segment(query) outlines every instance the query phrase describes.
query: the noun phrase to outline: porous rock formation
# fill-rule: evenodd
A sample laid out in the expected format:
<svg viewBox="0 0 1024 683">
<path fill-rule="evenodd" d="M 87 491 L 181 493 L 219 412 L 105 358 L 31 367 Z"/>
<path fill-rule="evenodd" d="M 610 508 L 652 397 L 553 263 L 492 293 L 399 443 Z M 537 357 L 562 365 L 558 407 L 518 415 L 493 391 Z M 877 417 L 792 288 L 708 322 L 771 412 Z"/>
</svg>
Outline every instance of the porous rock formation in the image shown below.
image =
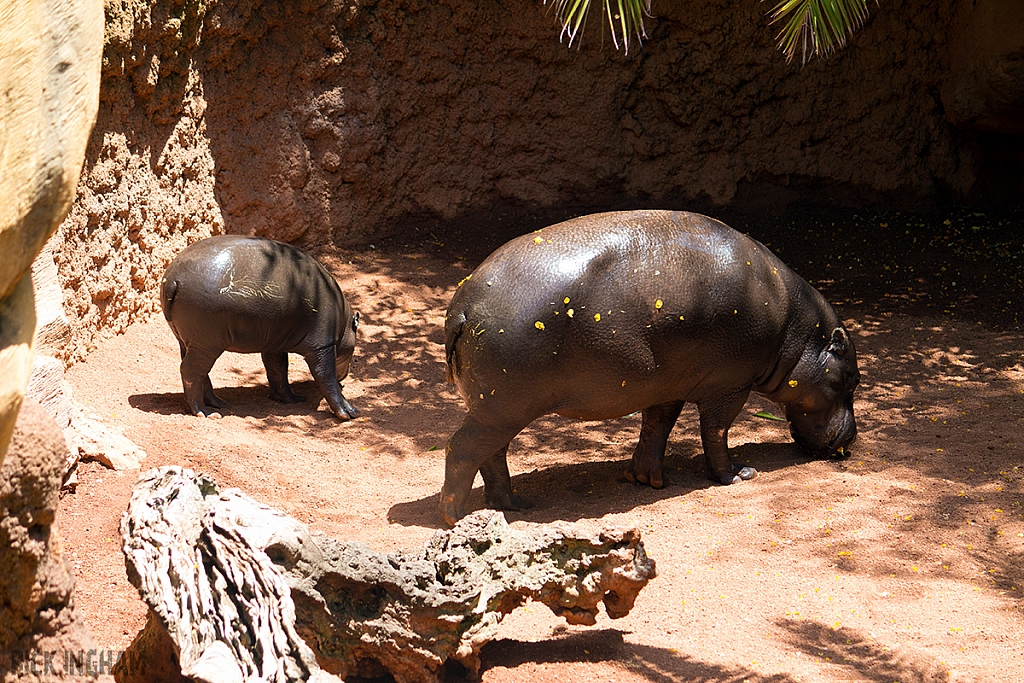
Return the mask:
<svg viewBox="0 0 1024 683">
<path fill-rule="evenodd" d="M 63 677 L 72 672 L 85 674 L 85 662 L 71 659 L 96 647 L 90 633 L 75 609 L 73 595 L 74 579 L 71 569 L 63 557 L 61 540 L 55 522 L 64 466 L 65 450 L 61 431 L 40 405 L 28 398 L 21 409 L 7 455 L 0 470 L 0 681 L 26 683 Z"/>
<path fill-rule="evenodd" d="M 614 51 L 594 20 L 580 50 L 559 44 L 553 18 L 534 0 L 364 0 L 121 0 L 108 3 L 101 111 L 74 209 L 64 225 L 56 255 L 75 330 L 64 360 L 80 359 L 89 351 L 99 330 L 109 335 L 156 311 L 159 277 L 172 256 L 195 239 L 222 232 L 264 235 L 316 249 L 453 224 L 488 231 L 516 231 L 522 214 L 560 220 L 570 212 L 644 206 L 711 211 L 722 205 L 777 210 L 801 198 L 858 206 L 883 200 L 893 209 L 981 198 L 996 190 L 1020 196 L 1024 141 L 1006 136 L 990 139 L 952 124 L 939 92 L 952 79 L 950 46 L 957 17 L 977 0 L 881 4 L 846 49 L 827 61 L 788 65 L 774 46 L 775 28 L 767 25 L 765 4 L 752 1 L 656 2 L 644 46 L 624 56 Z M 979 54 L 973 42 L 992 38 L 967 31 L 956 54 Z M 1012 33 L 1013 21 L 994 22 Z"/>
<path fill-rule="evenodd" d="M 498 511 L 480 511 L 465 518 L 451 531 L 439 531 L 422 549 L 383 555 L 359 543 L 345 543 L 311 531 L 305 525 L 232 489 L 219 490 L 210 478 L 179 467 L 164 467 L 144 473 L 136 487 L 121 526 L 129 578 L 152 610 L 147 625 L 123 656 L 114 672 L 118 681 L 219 681 L 264 681 L 335 680 L 323 670 L 342 676 L 391 673 L 399 683 L 434 680 L 449 657 L 477 672 L 479 649 L 494 636 L 501 617 L 530 598 L 545 604 L 572 624 L 593 624 L 601 602 L 612 619 L 629 613 L 638 592 L 655 576 L 655 564 L 646 556 L 637 529 L 607 529 L 593 533 L 571 525 L 520 530 L 510 528 Z"/>
</svg>

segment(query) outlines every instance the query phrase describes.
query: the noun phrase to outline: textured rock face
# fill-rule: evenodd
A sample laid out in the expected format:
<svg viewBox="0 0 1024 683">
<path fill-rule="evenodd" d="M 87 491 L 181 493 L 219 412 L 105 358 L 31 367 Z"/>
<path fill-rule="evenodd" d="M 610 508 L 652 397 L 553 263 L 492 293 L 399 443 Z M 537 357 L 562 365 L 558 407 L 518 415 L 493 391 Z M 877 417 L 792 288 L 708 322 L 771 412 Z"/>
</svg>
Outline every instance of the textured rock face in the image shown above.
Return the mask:
<svg viewBox="0 0 1024 683">
<path fill-rule="evenodd" d="M 102 33 L 100 2 L 3 2 L 0 6 L 0 87 L 5 96 L 0 103 L 0 189 L 5 200 L 0 206 L 0 253 L 4 254 L 0 275 L 0 299 L 5 298 L 28 269 L 49 236 L 65 216 L 74 193 L 95 114 L 98 88 L 99 37 Z"/>
<path fill-rule="evenodd" d="M 492 217 L 505 211 L 554 212 L 564 206 L 591 210 L 646 206 L 693 209 L 725 204 L 776 209 L 802 197 L 857 205 L 885 199 L 893 209 L 938 199 L 969 198 L 979 189 L 987 157 L 984 145 L 949 122 L 937 91 L 948 78 L 947 45 L 957 6 L 972 0 L 882 5 L 836 58 L 806 66 L 788 65 L 774 47 L 763 4 L 730 0 L 657 4 L 646 44 L 626 58 L 610 49 L 595 20 L 580 51 L 559 44 L 553 20 L 532 0 L 354 2 L 350 0 L 123 0 L 109 5 L 100 118 L 88 151 L 88 167 L 57 256 L 71 317 L 79 322 L 67 354 L 80 359 L 99 328 L 118 333 L 133 319 L 157 311 L 157 280 L 172 256 L 194 240 L 222 231 L 278 238 L 312 248 L 411 231 L 414 227 L 480 218 L 480 230 L 503 228 Z"/>
<path fill-rule="evenodd" d="M 190 1 L 123 0 L 105 4 L 107 18 L 97 127 L 86 151 L 87 164 L 73 209 L 54 240 L 56 260 L 65 297 L 65 311 L 76 323 L 74 335 L 59 357 L 65 362 L 83 358 L 99 329 L 107 334 L 122 333 L 130 321 L 158 310 L 159 279 L 167 263 L 190 242 L 223 231 L 223 224 L 213 191 L 215 169 L 206 130 L 204 90 L 201 75 L 191 58 L 198 42 L 197 28 L 206 3 Z"/>
<path fill-rule="evenodd" d="M 68 212 L 82 165 L 85 147 L 96 115 L 100 51 L 103 29 L 101 0 L 78 2 L 67 0 L 43 0 L 28 2 L 1 0 L 0 5 L 0 114 L 0 231 L 0 355 L 0 464 L 12 431 L 31 368 L 35 321 L 31 280 L 28 274 L 33 260 Z"/>
<path fill-rule="evenodd" d="M 655 574 L 654 562 L 646 557 L 637 529 L 609 529 L 591 533 L 573 525 L 512 530 L 498 511 L 478 511 L 449 531 L 439 531 L 423 549 L 383 555 L 361 544 L 333 540 L 233 489 L 219 491 L 210 478 L 175 466 L 145 472 L 137 485 L 121 526 L 129 578 L 152 609 L 150 619 L 114 672 L 119 681 L 213 680 L 264 680 L 268 681 L 337 680 L 320 668 L 342 676 L 392 674 L 398 682 L 435 680 L 446 660 L 452 658 L 477 671 L 479 649 L 494 637 L 502 617 L 529 598 L 545 604 L 572 624 L 593 624 L 601 603 L 612 618 L 626 616 L 639 592 Z"/>
<path fill-rule="evenodd" d="M 1019 0 L 976 0 L 971 2 L 961 1 L 956 22 L 950 32 L 950 71 L 948 79 L 943 85 L 942 96 L 950 120 L 958 126 L 996 133 L 1024 134 L 1024 3 Z"/>
<path fill-rule="evenodd" d="M 27 399 L 20 414 L 7 456 L 0 471 L 0 681 L 19 681 L 50 680 L 64 673 L 65 653 L 80 653 L 95 647 L 91 636 L 75 610 L 73 596 L 74 578 L 63 557 L 60 536 L 54 524 L 64 466 L 65 445 L 62 433 L 40 405 Z M 58 653 L 48 663 L 43 660 L 44 653 Z"/>
</svg>

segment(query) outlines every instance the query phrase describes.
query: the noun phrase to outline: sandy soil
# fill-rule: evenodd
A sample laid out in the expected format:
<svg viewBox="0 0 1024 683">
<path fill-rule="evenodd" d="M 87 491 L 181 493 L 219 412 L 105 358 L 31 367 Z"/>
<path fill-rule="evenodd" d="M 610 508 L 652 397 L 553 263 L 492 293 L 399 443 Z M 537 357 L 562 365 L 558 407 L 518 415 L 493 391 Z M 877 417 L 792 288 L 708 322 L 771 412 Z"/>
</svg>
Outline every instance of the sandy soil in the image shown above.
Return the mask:
<svg viewBox="0 0 1024 683">
<path fill-rule="evenodd" d="M 753 397 L 730 433 L 734 459 L 757 467 L 759 478 L 733 487 L 711 485 L 703 470 L 695 410 L 686 407 L 670 442 L 667 487 L 658 491 L 629 484 L 621 476 L 639 430 L 639 416 L 588 424 L 550 416 L 534 423 L 515 440 L 508 455 L 515 488 L 537 506 L 508 518 L 521 525 L 561 521 L 638 525 L 660 572 L 624 619 L 600 618 L 596 627 L 567 627 L 542 606 L 528 604 L 505 619 L 500 639 L 483 649 L 484 682 L 565 680 L 642 682 L 1024 681 L 1024 460 L 1024 338 L 1018 318 L 1021 307 L 1021 221 L 955 211 L 947 216 L 813 216 L 732 223 L 765 241 L 835 302 L 857 343 L 863 379 L 856 405 L 860 435 L 847 461 L 811 461 L 792 446 L 785 424 L 756 418 L 754 412 L 777 408 Z M 381 551 L 422 544 L 440 526 L 436 498 L 443 476 L 443 447 L 465 411 L 444 379 L 442 320 L 452 289 L 497 242 L 426 238 L 337 253 L 324 259 L 362 316 L 359 347 L 344 393 L 364 414 L 349 424 L 333 419 L 297 356 L 291 374 L 298 391 L 316 399 L 291 406 L 270 402 L 259 357 L 225 354 L 214 369 L 213 384 L 233 409 L 220 421 L 184 415 L 176 343 L 162 318 L 132 327 L 68 371 L 77 399 L 148 451 L 145 467 L 176 463 L 209 473 L 223 486 L 234 486 L 335 537 L 360 540 Z M 117 526 L 136 476 L 84 463 L 77 491 L 64 497 L 59 515 L 66 555 L 78 574 L 77 601 L 103 648 L 124 649 L 144 623 L 145 607 L 125 577 Z M 478 487 L 468 507 L 483 505 Z"/>
</svg>

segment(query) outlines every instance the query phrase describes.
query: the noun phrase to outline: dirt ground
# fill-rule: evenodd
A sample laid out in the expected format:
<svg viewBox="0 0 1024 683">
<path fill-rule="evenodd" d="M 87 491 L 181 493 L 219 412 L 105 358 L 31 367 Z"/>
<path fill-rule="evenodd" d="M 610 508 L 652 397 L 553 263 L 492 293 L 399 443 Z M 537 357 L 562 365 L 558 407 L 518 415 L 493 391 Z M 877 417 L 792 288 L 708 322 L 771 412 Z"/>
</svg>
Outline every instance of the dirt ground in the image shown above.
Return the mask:
<svg viewBox="0 0 1024 683">
<path fill-rule="evenodd" d="M 670 442 L 664 490 L 629 485 L 621 475 L 638 433 L 639 415 L 595 424 L 542 417 L 515 439 L 508 455 L 515 488 L 537 506 L 507 517 L 519 526 L 565 520 L 590 525 L 637 524 L 659 572 L 624 619 L 601 617 L 595 627 L 566 626 L 543 606 L 527 604 L 504 620 L 500 638 L 482 650 L 484 682 L 570 680 L 670 683 L 688 681 L 775 683 L 830 681 L 1024 681 L 1024 350 L 1021 217 L 954 210 L 938 216 L 815 214 L 728 221 L 766 243 L 833 300 L 856 341 L 863 378 L 856 402 L 859 436 L 847 460 L 811 460 L 794 448 L 785 425 L 753 416 L 777 407 L 753 397 L 730 432 L 734 459 L 758 468 L 757 479 L 727 488 L 709 483 L 703 470 L 695 409 L 685 408 Z M 323 257 L 362 316 L 359 344 L 344 394 L 364 413 L 350 424 L 335 421 L 319 398 L 301 358 L 294 357 L 292 377 L 298 391 L 317 399 L 293 406 L 270 402 L 259 357 L 225 354 L 214 369 L 213 384 L 232 409 L 222 420 L 199 419 L 184 414 L 176 343 L 163 319 L 155 319 L 107 341 L 68 373 L 76 398 L 147 451 L 146 467 L 175 463 L 200 470 L 337 538 L 365 541 L 379 552 L 423 544 L 440 525 L 436 499 L 443 477 L 444 446 L 465 411 L 445 379 L 441 323 L 453 288 L 499 240 L 420 236 Z M 118 473 L 84 462 L 77 490 L 64 496 L 58 516 L 66 555 L 77 573 L 77 601 L 102 648 L 124 649 L 144 623 L 145 607 L 126 579 L 117 528 L 137 473 Z M 471 510 L 483 505 L 479 485 L 468 502 Z"/>
</svg>

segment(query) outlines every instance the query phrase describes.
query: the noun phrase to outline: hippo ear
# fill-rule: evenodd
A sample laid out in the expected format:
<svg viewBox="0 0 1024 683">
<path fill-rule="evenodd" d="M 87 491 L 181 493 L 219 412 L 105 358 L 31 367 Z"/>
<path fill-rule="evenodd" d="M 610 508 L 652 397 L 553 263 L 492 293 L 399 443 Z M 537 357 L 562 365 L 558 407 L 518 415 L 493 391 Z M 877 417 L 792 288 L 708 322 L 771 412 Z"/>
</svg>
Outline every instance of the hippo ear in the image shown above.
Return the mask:
<svg viewBox="0 0 1024 683">
<path fill-rule="evenodd" d="M 850 346 L 850 340 L 847 332 L 843 327 L 838 327 L 833 330 L 828 348 L 828 352 L 835 356 L 840 357 L 845 356 Z"/>
</svg>

